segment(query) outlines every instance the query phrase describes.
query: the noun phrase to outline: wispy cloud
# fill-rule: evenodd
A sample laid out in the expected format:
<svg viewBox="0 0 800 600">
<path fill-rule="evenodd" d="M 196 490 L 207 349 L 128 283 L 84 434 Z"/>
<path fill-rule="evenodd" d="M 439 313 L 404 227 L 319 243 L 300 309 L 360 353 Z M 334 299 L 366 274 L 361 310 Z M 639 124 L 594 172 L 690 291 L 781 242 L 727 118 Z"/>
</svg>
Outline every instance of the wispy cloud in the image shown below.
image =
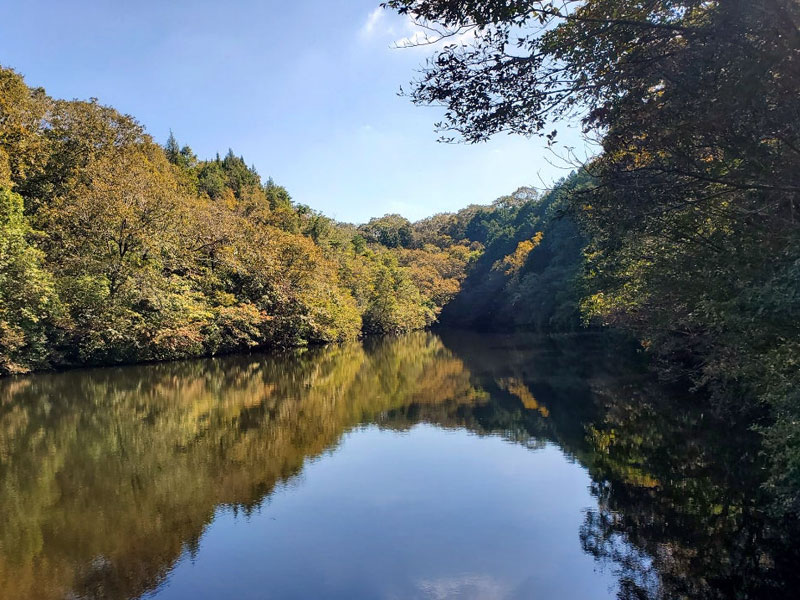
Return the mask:
<svg viewBox="0 0 800 600">
<path fill-rule="evenodd" d="M 390 28 L 387 32 L 391 37 L 395 38 L 391 45 L 398 48 L 411 48 L 423 44 L 428 44 L 435 41 L 438 37 L 432 30 L 426 30 L 417 23 L 412 14 L 406 14 L 398 25 L 399 26 Z"/>
<path fill-rule="evenodd" d="M 360 31 L 361 38 L 370 38 L 375 34 L 379 27 L 380 22 L 383 21 L 385 14 L 384 9 L 377 7 L 370 13 Z"/>
<path fill-rule="evenodd" d="M 431 36 L 424 31 L 416 27 L 413 22 L 409 21 L 408 30 L 408 34 L 394 41 L 391 45 L 400 48 L 410 48 L 425 43 L 429 43 L 431 40 Z"/>
<path fill-rule="evenodd" d="M 405 22 L 405 31 L 409 33 L 405 37 L 395 40 L 393 45 L 402 48 L 433 45 L 445 46 L 450 45 L 468 45 L 476 40 L 481 34 L 481 30 L 476 27 L 470 27 L 454 30 L 441 29 L 427 26 L 424 22 L 416 21 L 412 16 L 408 15 Z"/>
<path fill-rule="evenodd" d="M 412 14 L 402 15 L 388 14 L 383 8 L 375 8 L 367 17 L 359 32 L 360 38 L 364 40 L 371 40 L 388 41 L 391 48 L 411 48 L 439 44 L 461 44 L 470 42 L 477 36 L 477 30 L 473 28 L 456 32 L 450 35 L 444 35 L 439 31 L 415 20 Z"/>
</svg>

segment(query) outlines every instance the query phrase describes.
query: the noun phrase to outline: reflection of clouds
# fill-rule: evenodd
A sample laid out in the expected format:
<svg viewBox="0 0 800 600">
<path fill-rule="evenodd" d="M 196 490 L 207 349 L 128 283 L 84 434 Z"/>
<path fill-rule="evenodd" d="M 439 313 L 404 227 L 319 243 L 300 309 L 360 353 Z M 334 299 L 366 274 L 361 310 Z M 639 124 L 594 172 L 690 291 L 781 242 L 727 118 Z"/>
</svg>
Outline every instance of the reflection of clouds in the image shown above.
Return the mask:
<svg viewBox="0 0 800 600">
<path fill-rule="evenodd" d="M 493 600 L 506 597 L 510 587 L 488 575 L 479 575 L 466 574 L 458 576 L 441 578 L 430 580 L 422 580 L 416 584 L 422 598 L 434 600 L 456 599 L 463 600 Z"/>
</svg>

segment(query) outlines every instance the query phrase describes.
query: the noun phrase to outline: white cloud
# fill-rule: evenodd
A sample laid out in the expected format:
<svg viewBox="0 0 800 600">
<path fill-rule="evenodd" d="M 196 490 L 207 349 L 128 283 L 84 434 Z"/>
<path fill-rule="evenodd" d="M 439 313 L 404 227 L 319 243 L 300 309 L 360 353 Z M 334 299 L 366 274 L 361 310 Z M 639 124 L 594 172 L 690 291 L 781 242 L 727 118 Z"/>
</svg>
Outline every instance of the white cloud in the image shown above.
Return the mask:
<svg viewBox="0 0 800 600">
<path fill-rule="evenodd" d="M 471 29 L 443 37 L 438 31 L 421 26 L 410 13 L 402 16 L 393 14 L 387 15 L 387 11 L 379 7 L 369 14 L 360 30 L 359 35 L 362 40 L 392 40 L 388 46 L 395 48 L 411 48 L 439 43 L 446 44 L 460 44 L 467 43 L 476 36 L 476 29 Z"/>
<path fill-rule="evenodd" d="M 368 38 L 374 35 L 380 22 L 384 19 L 384 9 L 377 6 L 369 15 L 360 32 L 362 38 Z"/>
<path fill-rule="evenodd" d="M 399 35 L 403 35 L 399 39 L 395 39 L 392 43 L 392 47 L 405 48 L 413 47 L 420 44 L 429 42 L 433 36 L 418 25 L 415 21 L 412 15 L 406 15 L 403 20 Z M 391 28 L 389 32 L 392 36 L 396 37 L 398 33 L 395 28 Z"/>
<path fill-rule="evenodd" d="M 421 26 L 411 15 L 407 15 L 404 22 L 404 32 L 406 35 L 394 41 L 393 46 L 400 48 L 412 48 L 419 45 L 428 45 L 441 44 L 442 46 L 452 44 L 461 45 L 469 43 L 477 37 L 478 31 L 476 28 L 469 28 L 462 31 L 457 31 L 450 34 L 444 35 L 438 29 Z M 390 33 L 394 34 L 394 30 Z"/>
<path fill-rule="evenodd" d="M 401 17 L 393 14 L 388 16 L 385 10 L 379 7 L 373 10 L 367 17 L 359 32 L 361 40 L 384 39 L 394 39 L 390 46 L 397 47 L 407 47 L 414 46 L 429 40 L 431 36 L 422 28 L 418 26 L 410 15 Z"/>
<path fill-rule="evenodd" d="M 424 31 L 418 30 L 413 30 L 410 34 L 394 41 L 392 45 L 401 48 L 410 48 L 420 44 L 429 42 L 429 36 Z"/>
</svg>

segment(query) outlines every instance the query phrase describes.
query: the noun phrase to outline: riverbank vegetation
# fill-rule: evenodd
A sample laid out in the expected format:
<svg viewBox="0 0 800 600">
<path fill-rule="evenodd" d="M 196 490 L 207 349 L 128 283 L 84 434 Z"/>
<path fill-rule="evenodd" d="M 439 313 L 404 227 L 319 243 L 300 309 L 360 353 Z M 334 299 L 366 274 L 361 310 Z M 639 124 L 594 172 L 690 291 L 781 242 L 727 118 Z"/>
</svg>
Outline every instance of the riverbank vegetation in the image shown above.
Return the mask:
<svg viewBox="0 0 800 600">
<path fill-rule="evenodd" d="M 771 485 L 786 511 L 800 512 L 800 152 L 800 8 L 796 2 L 584 0 L 556 5 L 530 0 L 391 0 L 385 4 L 445 36 L 409 93 L 414 103 L 444 105 L 443 138 L 476 143 L 502 132 L 559 139 L 552 123 L 559 118 L 579 119 L 602 152 L 544 195 L 526 187 L 487 206 L 472 206 L 412 223 L 397 214 L 377 218 L 361 226 L 338 223 L 291 199 L 287 190 L 262 176 L 233 152 L 204 161 L 171 136 L 162 148 L 133 119 L 97 102 L 54 100 L 9 68 L 0 69 L 0 374 L 16 373 L 57 366 L 147 361 L 346 340 L 368 333 L 399 333 L 441 322 L 471 327 L 570 330 L 586 324 L 623 329 L 638 338 L 668 377 L 688 381 L 721 411 L 748 415 L 764 432 L 773 464 Z"/>
<path fill-rule="evenodd" d="M 414 224 L 399 215 L 386 215 L 359 226 L 337 222 L 293 200 L 286 189 L 262 177 L 234 152 L 203 161 L 171 135 L 162 147 L 133 119 L 95 101 L 55 101 L 42 90 L 29 88 L 19 74 L 5 67 L 0 76 L 0 374 L 21 373 L 53 367 L 142 362 L 349 340 L 364 334 L 391 334 L 424 328 L 436 322 L 449 303 L 444 322 L 465 325 L 575 329 L 579 324 L 576 280 L 583 246 L 573 219 L 564 218 L 567 192 L 587 179 L 574 175 L 545 197 L 526 187 L 487 206 L 471 206 L 453 214 L 439 214 Z"/>
<path fill-rule="evenodd" d="M 584 166 L 592 183 L 570 197 L 571 210 L 585 238 L 581 310 L 586 318 L 633 332 L 660 362 L 663 374 L 689 379 L 712 398 L 718 411 L 771 413 L 763 424 L 774 465 L 772 484 L 789 511 L 800 511 L 800 153 L 800 5 L 795 0 L 741 1 L 579 0 L 556 4 L 531 0 L 507 1 L 389 0 L 385 5 L 420 22 L 433 37 L 444 37 L 408 93 L 415 103 L 443 105 L 446 113 L 439 127 L 444 139 L 479 142 L 501 132 L 543 136 L 555 143 L 559 118 L 580 119 L 586 134 L 600 145 L 601 153 Z"/>
<path fill-rule="evenodd" d="M 202 161 L 172 136 L 162 149 L 135 120 L 95 101 L 56 101 L 39 89 L 30 89 L 13 69 L 1 69 L 0 80 L 0 373 L 16 373 L 55 366 L 147 361 L 351 339 L 362 333 L 396 333 L 429 326 L 458 288 L 478 250 L 457 242 L 436 246 L 400 244 L 334 221 L 292 200 L 286 190 L 261 176 L 233 153 Z"/>
</svg>

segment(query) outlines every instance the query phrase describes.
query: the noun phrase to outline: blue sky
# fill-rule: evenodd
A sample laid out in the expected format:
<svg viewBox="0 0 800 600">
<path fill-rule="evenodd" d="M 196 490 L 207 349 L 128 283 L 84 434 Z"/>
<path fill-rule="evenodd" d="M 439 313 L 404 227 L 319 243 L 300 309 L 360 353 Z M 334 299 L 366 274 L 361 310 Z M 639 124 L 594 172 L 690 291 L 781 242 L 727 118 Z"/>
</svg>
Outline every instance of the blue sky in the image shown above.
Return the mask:
<svg viewBox="0 0 800 600">
<path fill-rule="evenodd" d="M 136 2 L 29 0 L 3 2 L 0 8 L 0 63 L 21 72 L 29 85 L 43 86 L 55 98 L 95 98 L 137 118 L 157 141 L 164 142 L 171 128 L 181 144 L 188 143 L 202 159 L 233 149 L 266 176 L 287 187 L 293 198 L 340 220 L 359 222 L 394 211 L 414 219 L 476 203 L 486 203 L 523 185 L 543 186 L 567 173 L 547 163 L 552 160 L 541 140 L 505 135 L 481 145 L 437 144 L 433 124 L 441 115 L 440 109 L 416 107 L 396 93 L 409 80 L 431 49 L 395 49 L 392 43 L 416 34 L 409 20 L 376 9 L 379 0 L 216 1 L 144 0 Z M 561 126 L 561 143 L 586 151 L 576 131 Z"/>
</svg>

